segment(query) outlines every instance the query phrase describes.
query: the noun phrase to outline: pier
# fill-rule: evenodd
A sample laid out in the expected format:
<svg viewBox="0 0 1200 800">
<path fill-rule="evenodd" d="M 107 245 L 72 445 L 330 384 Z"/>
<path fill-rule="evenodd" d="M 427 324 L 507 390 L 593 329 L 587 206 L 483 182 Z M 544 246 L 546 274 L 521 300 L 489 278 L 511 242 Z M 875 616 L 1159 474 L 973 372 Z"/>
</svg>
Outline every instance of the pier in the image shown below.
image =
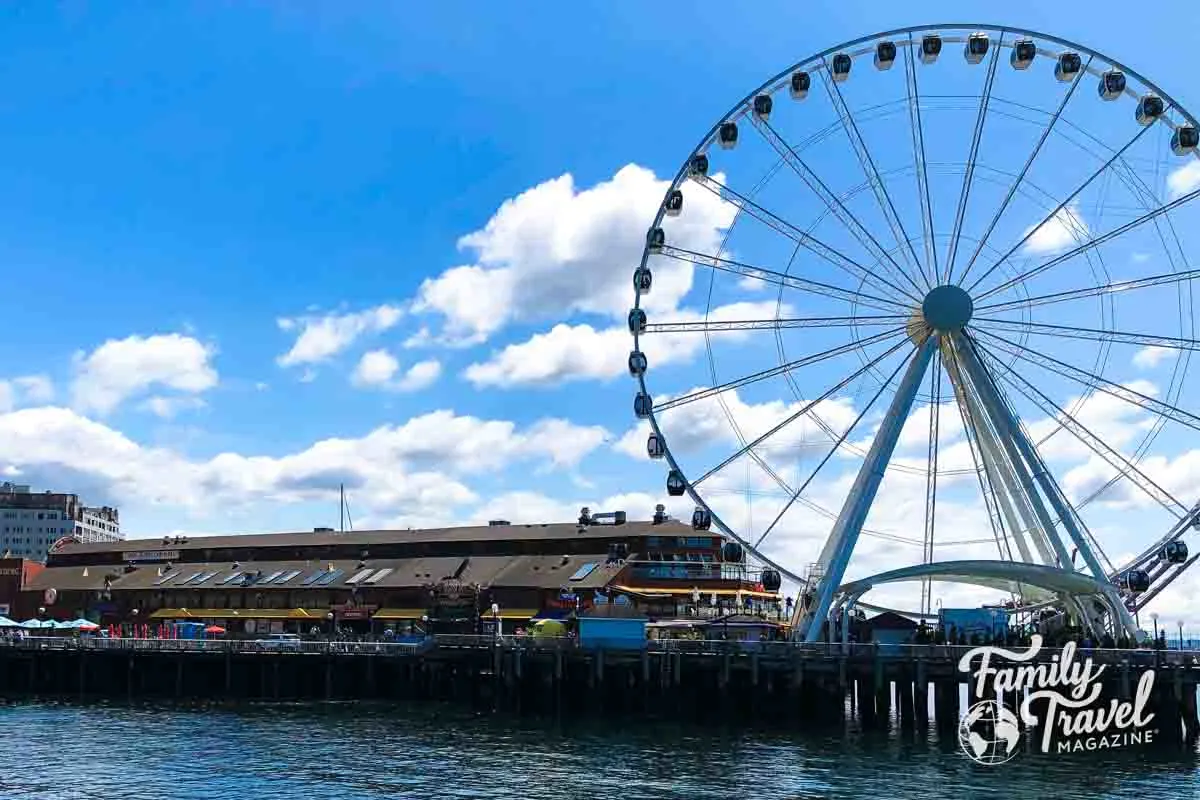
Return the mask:
<svg viewBox="0 0 1200 800">
<path fill-rule="evenodd" d="M 0 644 L 0 692 L 12 695 L 232 700 L 451 700 L 483 709 L 547 715 L 619 714 L 768 723 L 782 727 L 841 722 L 853 714 L 864 728 L 934 724 L 952 734 L 967 703 L 993 698 L 1016 711 L 1023 697 L 977 698 L 957 664 L 970 647 L 947 645 L 894 645 L 777 642 L 651 641 L 641 650 L 585 649 L 570 639 L 503 638 L 443 634 L 419 643 L 304 641 L 105 639 L 37 637 Z M 1200 651 L 1138 650 L 1094 650 L 1078 655 L 1104 666 L 1104 706 L 1111 698 L 1130 699 L 1144 671 L 1156 671 L 1149 707 L 1155 715 L 1156 740 L 1166 745 L 1200 738 L 1196 701 L 1200 670 Z M 1049 664 L 1063 651 L 1047 648 L 1037 655 L 1039 662 Z"/>
</svg>

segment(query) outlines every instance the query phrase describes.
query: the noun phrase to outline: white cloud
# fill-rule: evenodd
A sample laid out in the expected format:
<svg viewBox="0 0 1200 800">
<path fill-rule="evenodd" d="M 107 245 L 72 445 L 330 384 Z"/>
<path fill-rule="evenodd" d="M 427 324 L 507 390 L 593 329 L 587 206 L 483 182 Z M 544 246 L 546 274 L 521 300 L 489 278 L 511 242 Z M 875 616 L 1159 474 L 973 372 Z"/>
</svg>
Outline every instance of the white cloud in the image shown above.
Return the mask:
<svg viewBox="0 0 1200 800">
<path fill-rule="evenodd" d="M 385 331 L 395 326 L 404 314 L 399 306 L 384 304 L 360 312 L 344 313 L 335 313 L 278 319 L 280 329 L 288 332 L 299 331 L 297 338 L 292 347 L 276 360 L 282 367 L 317 363 L 327 360 L 348 348 L 360 337 L 367 334 Z"/>
<path fill-rule="evenodd" d="M 1195 190 L 1200 187 L 1200 162 L 1191 157 L 1185 165 L 1171 172 L 1167 178 L 1167 184 L 1168 194 L 1171 199 L 1175 199 Z"/>
<path fill-rule="evenodd" d="M 1089 237 L 1089 230 L 1080 212 L 1078 203 L 1072 203 L 1056 213 L 1052 218 L 1041 225 L 1034 232 L 1034 225 L 1027 228 L 1024 234 L 1029 236 L 1023 248 L 1025 252 L 1032 254 L 1049 254 L 1059 252 Z"/>
<path fill-rule="evenodd" d="M 203 408 L 207 405 L 202 398 L 189 396 L 172 397 L 155 395 L 147 399 L 140 404 L 140 408 L 154 414 L 160 418 L 169 419 L 173 418 L 181 412 L 187 410 Z"/>
<path fill-rule="evenodd" d="M 476 263 L 455 267 L 423 283 L 413 310 L 440 313 L 446 320 L 445 341 L 481 342 L 511 321 L 561 317 L 580 312 L 622 317 L 632 301 L 631 274 L 640 259 L 648 226 L 669 185 L 645 168 L 628 164 L 607 181 L 579 190 L 569 173 L 543 183 L 503 203 L 483 229 L 464 236 L 458 245 L 476 254 Z M 680 246 L 703 252 L 717 252 L 721 232 L 734 218 L 734 208 L 699 187 L 684 186 L 686 213 L 665 223 L 669 240 Z M 674 308 L 691 287 L 693 266 L 673 261 L 656 267 L 653 293 L 646 298 L 650 310 Z M 415 344 L 431 337 L 418 337 Z"/>
<path fill-rule="evenodd" d="M 633 341 L 627 327 L 615 326 L 599 330 L 588 324 L 573 325 L 561 323 L 544 333 L 536 334 L 524 342 L 509 345 L 486 361 L 469 365 L 463 374 L 473 385 L 505 387 L 540 384 L 556 384 L 573 380 L 608 380 L 627 373 L 629 352 Z M 641 341 L 651 369 L 688 360 L 705 346 L 704 334 L 698 332 L 647 335 Z M 776 301 L 734 303 L 714 309 L 708 318 L 712 321 L 721 321 L 776 318 L 777 307 Z M 701 321 L 705 315 L 689 311 L 680 311 L 669 316 L 672 322 Z M 729 331 L 720 334 L 724 343 L 744 340 L 748 333 Z M 779 315 L 786 318 L 793 310 L 785 304 L 779 310 Z"/>
<path fill-rule="evenodd" d="M 0 413 L 5 413 L 19 406 L 34 405 L 48 402 L 53 399 L 55 392 L 53 384 L 47 376 L 38 374 L 18 377 L 10 380 L 0 380 Z"/>
<path fill-rule="evenodd" d="M 78 352 L 75 356 L 76 375 L 71 388 L 73 405 L 80 410 L 108 414 L 125 400 L 155 386 L 192 394 L 204 392 L 218 384 L 218 374 L 210 362 L 215 350 L 192 337 L 179 334 L 161 334 L 147 337 L 133 335 L 120 340 L 108 340 L 89 354 Z"/>
<path fill-rule="evenodd" d="M 433 359 L 417 362 L 408 369 L 404 376 L 399 382 L 397 388 L 403 391 L 416 391 L 426 388 L 434 383 L 440 377 L 442 370 L 440 362 Z"/>
<path fill-rule="evenodd" d="M 385 350 L 381 349 L 367 352 L 361 358 L 352 377 L 352 382 L 358 385 L 367 386 L 378 386 L 388 383 L 399 369 L 399 362 Z"/>
<path fill-rule="evenodd" d="M 96 502 L 163 504 L 202 514 L 259 502 L 290 503 L 333 498 L 343 482 L 366 512 L 378 513 L 460 506 L 478 501 L 476 493 L 462 482 L 463 476 L 491 474 L 519 463 L 538 469 L 572 470 L 609 437 L 604 429 L 551 418 L 521 427 L 510 421 L 481 419 L 441 410 L 410 419 L 402 425 L 384 425 L 358 438 L 329 438 L 294 453 L 279 456 L 249 455 L 227 452 L 206 460 L 192 460 L 170 450 L 142 445 L 112 428 L 64 408 L 44 407 L 0 414 L 0 472 L 36 484 L 61 485 L 67 475 L 73 485 L 85 485 Z"/>
<path fill-rule="evenodd" d="M 1131 362 L 1136 366 L 1143 368 L 1150 369 L 1155 367 L 1161 362 L 1171 356 L 1175 351 L 1170 348 L 1155 346 L 1148 346 L 1138 350 L 1134 355 Z"/>
<path fill-rule="evenodd" d="M 432 359 L 419 362 L 410 367 L 398 380 L 394 379 L 400 368 L 400 362 L 385 350 L 375 350 L 364 354 L 360 360 L 351 381 L 359 386 L 387 389 L 405 392 L 418 391 L 431 385 L 440 377 L 442 369 L 439 361 Z"/>
</svg>

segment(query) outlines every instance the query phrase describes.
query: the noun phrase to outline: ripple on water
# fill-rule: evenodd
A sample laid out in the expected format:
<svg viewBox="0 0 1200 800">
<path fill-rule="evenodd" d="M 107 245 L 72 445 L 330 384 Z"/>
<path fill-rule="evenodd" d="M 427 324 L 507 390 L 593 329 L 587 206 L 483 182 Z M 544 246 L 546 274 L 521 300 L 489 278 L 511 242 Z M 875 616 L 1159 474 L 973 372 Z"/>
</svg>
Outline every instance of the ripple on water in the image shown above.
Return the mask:
<svg viewBox="0 0 1200 800">
<path fill-rule="evenodd" d="M 1200 796 L 1200 762 L 1195 755 L 1144 750 L 1117 751 L 1104 759 L 1022 756 L 1000 767 L 977 766 L 962 756 L 954 743 L 939 743 L 933 737 L 858 735 L 854 730 L 783 734 L 769 731 L 727 731 L 653 723 L 598 722 L 565 726 L 423 706 L 272 704 L 235 707 L 30 703 L 0 706 L 0 741 L 9 763 L 0 773 L 0 798 L 28 800 L 201 800 L 299 798 L 306 800 L 356 800 L 368 798 L 475 798 L 660 800 L 664 798 L 786 800 L 801 798 L 1024 798 L 1173 800 Z"/>
</svg>

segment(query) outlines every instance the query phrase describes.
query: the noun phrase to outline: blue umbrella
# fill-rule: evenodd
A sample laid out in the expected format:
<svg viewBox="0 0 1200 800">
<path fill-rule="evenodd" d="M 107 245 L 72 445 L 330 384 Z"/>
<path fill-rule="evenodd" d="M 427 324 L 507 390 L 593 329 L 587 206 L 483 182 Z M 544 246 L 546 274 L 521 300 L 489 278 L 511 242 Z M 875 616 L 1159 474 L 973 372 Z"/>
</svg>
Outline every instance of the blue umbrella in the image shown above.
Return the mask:
<svg viewBox="0 0 1200 800">
<path fill-rule="evenodd" d="M 43 621 L 35 619 L 31 619 L 24 622 L 20 623 L 19 627 L 27 629 L 31 629 L 54 628 L 54 622 L 49 620 Z"/>
<path fill-rule="evenodd" d="M 17 622 L 4 616 L 0 616 L 0 628 L 5 627 L 20 627 L 20 623 Z"/>
</svg>

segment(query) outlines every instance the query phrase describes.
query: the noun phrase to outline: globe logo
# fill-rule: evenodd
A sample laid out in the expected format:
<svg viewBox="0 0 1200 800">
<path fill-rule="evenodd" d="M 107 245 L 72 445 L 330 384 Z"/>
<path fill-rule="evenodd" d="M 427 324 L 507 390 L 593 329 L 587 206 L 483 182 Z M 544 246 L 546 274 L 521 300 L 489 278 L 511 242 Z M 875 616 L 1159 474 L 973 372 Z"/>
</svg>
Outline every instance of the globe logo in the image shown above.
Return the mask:
<svg viewBox="0 0 1200 800">
<path fill-rule="evenodd" d="M 1020 737 L 1019 720 L 1013 712 L 993 700 L 983 700 L 972 705 L 960 722 L 958 733 L 960 746 L 966 755 L 979 764 L 995 765 L 1007 762 L 1015 756 Z"/>
</svg>

